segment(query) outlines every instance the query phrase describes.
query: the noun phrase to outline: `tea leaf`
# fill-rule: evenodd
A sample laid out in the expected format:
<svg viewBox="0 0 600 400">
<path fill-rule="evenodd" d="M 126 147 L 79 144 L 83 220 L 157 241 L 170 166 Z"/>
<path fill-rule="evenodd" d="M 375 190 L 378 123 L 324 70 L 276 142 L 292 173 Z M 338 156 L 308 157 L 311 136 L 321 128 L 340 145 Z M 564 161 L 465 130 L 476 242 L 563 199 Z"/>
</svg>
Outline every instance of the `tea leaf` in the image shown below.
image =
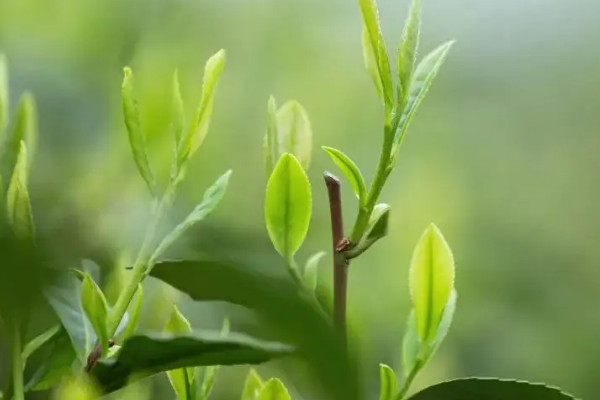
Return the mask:
<svg viewBox="0 0 600 400">
<path fill-rule="evenodd" d="M 331 147 L 323 146 L 322 149 L 329 155 L 332 160 L 340 169 L 345 176 L 359 200 L 361 206 L 366 204 L 367 191 L 364 179 L 357 165 L 345 154 L 339 150 Z"/>
<path fill-rule="evenodd" d="M 380 364 L 380 387 L 379 400 L 393 400 L 396 394 L 397 388 L 397 384 L 395 372 L 388 366 L 384 364 Z"/>
<path fill-rule="evenodd" d="M 169 380 L 179 400 L 189 400 L 189 388 L 194 378 L 194 372 L 193 368 L 180 369 L 175 369 L 167 372 Z M 165 332 L 176 335 L 188 335 L 192 333 L 191 327 L 188 321 L 181 313 L 176 306 L 173 306 L 170 318 L 165 327 Z"/>
<path fill-rule="evenodd" d="M 6 126 L 8 120 L 9 110 L 9 94 L 8 71 L 8 67 L 6 58 L 4 54 L 0 54 L 0 140 L 3 136 L 4 130 Z"/>
<path fill-rule="evenodd" d="M 408 317 L 402 344 L 402 357 L 403 373 L 406 378 L 411 372 L 415 366 L 421 349 L 421 344 L 416 330 L 415 313 L 413 308 Z"/>
<path fill-rule="evenodd" d="M 281 156 L 275 167 L 267 184 L 265 204 L 265 217 L 268 233 L 275 248 L 285 259 L 291 259 L 301 245 L 307 233 L 310 221 L 312 204 L 310 183 L 302 167 L 296 158 L 292 154 L 286 153 Z"/>
<path fill-rule="evenodd" d="M 453 289 L 447 302 L 444 308 L 444 311 L 434 340 L 431 345 L 430 353 L 433 354 L 441 344 L 445 338 L 448 332 L 453 320 L 456 307 L 457 293 L 455 289 Z"/>
<path fill-rule="evenodd" d="M 205 66 L 202 89 L 201 99 L 195 116 L 185 136 L 183 136 L 178 148 L 178 171 L 182 168 L 184 164 L 195 152 L 200 146 L 204 140 L 208 131 L 213 108 L 215 92 L 218 81 L 225 65 L 225 50 L 222 49 L 209 58 Z"/>
<path fill-rule="evenodd" d="M 206 400 L 209 396 L 215 383 L 217 374 L 219 370 L 219 365 L 210 366 L 204 367 L 204 371 L 202 381 L 200 386 L 198 400 Z M 222 326 L 221 333 L 220 332 L 221 337 L 225 337 L 229 334 L 230 330 L 230 323 L 228 318 L 224 318 Z"/>
<path fill-rule="evenodd" d="M 284 153 L 289 153 L 293 154 L 305 170 L 309 167 L 311 159 L 312 147 L 312 130 L 308 114 L 302 105 L 294 100 L 289 100 L 276 112 L 278 148 L 277 158 Z"/>
<path fill-rule="evenodd" d="M 35 235 L 35 231 L 31 207 L 27 185 L 28 178 L 27 163 L 27 149 L 24 141 L 21 141 L 18 157 L 8 189 L 7 196 L 7 206 L 8 220 L 12 226 L 17 237 L 22 238 L 34 239 Z"/>
<path fill-rule="evenodd" d="M 156 193 L 156 182 L 148 160 L 145 136 L 142 130 L 137 101 L 134 94 L 133 72 L 128 66 L 123 69 L 124 75 L 122 86 L 122 103 L 124 119 L 128 134 L 129 141 L 135 163 L 141 176 L 146 183 L 153 197 Z"/>
<path fill-rule="evenodd" d="M 25 365 L 27 359 L 34 353 L 42 347 L 51 342 L 55 340 L 58 336 L 62 334 L 63 332 L 61 325 L 57 324 L 48 329 L 39 335 L 30 340 L 23 348 L 22 352 L 23 364 Z"/>
<path fill-rule="evenodd" d="M 190 228 L 198 222 L 202 220 L 213 212 L 224 196 L 231 176 L 232 171 L 229 170 L 219 178 L 205 191 L 202 202 L 195 207 L 193 211 L 164 238 L 156 249 L 152 256 L 152 260 L 151 265 L 161 255 L 178 239 Z"/>
<path fill-rule="evenodd" d="M 125 328 L 124 337 L 126 339 L 132 336 L 137 328 L 143 300 L 143 288 L 141 284 L 139 284 L 136 291 L 136 297 L 131 313 L 130 318 Z"/>
<path fill-rule="evenodd" d="M 378 63 L 376 55 L 373 51 L 370 40 L 369 33 L 366 27 L 363 26 L 361 37 L 363 52 L 364 65 L 372 80 L 375 87 L 377 93 L 383 105 L 385 106 L 385 99 L 383 91 L 381 79 L 379 73 Z"/>
<path fill-rule="evenodd" d="M 371 48 L 371 52 L 375 57 L 380 80 L 384 96 L 383 95 L 386 111 L 386 116 L 389 116 L 394 106 L 394 98 L 392 78 L 388 57 L 383 36 L 380 29 L 379 22 L 378 12 L 375 0 L 359 0 L 360 7 L 364 26 L 368 34 L 369 43 Z"/>
<path fill-rule="evenodd" d="M 82 307 L 87 317 L 92 325 L 101 344 L 103 349 L 103 353 L 106 354 L 110 345 L 108 345 L 109 335 L 106 324 L 108 313 L 108 306 L 104 295 L 99 287 L 93 280 L 89 274 L 86 274 L 81 286 L 81 301 Z"/>
<path fill-rule="evenodd" d="M 285 386 L 279 379 L 275 378 L 271 378 L 264 384 L 256 400 L 292 400 Z"/>
<path fill-rule="evenodd" d="M 254 364 L 262 363 L 291 353 L 291 348 L 280 344 L 258 341 L 243 335 L 230 335 L 226 338 L 206 334 L 189 336 L 166 336 L 162 337 L 154 336 L 136 335 L 125 341 L 118 355 L 116 360 L 101 360 L 91 372 L 105 392 L 111 392 L 120 388 L 134 380 L 165 371 L 196 366 Z"/>
<path fill-rule="evenodd" d="M 184 121 L 184 109 L 183 100 L 181 95 L 179 79 L 177 70 L 176 69 L 173 75 L 172 89 L 171 120 L 172 122 L 176 145 L 178 145 L 181 139 L 183 133 Z"/>
<path fill-rule="evenodd" d="M 387 204 L 381 203 L 375 206 L 371 215 L 365 236 L 367 241 L 376 241 L 386 236 L 388 231 L 388 227 L 389 217 L 391 207 Z"/>
<path fill-rule="evenodd" d="M 304 280 L 306 287 L 312 291 L 316 290 L 318 283 L 318 271 L 317 269 L 319 261 L 327 254 L 323 251 L 315 254 L 308 259 L 305 265 L 304 272 Z"/>
<path fill-rule="evenodd" d="M 264 384 L 262 380 L 258 374 L 255 369 L 251 368 L 249 371 L 245 381 L 242 393 L 240 400 L 256 400 L 261 391 L 264 386 Z"/>
<path fill-rule="evenodd" d="M 265 138 L 265 153 L 267 172 L 270 174 L 279 157 L 279 138 L 276 105 L 274 97 L 270 96 L 267 109 L 268 113 L 267 132 Z"/>
<path fill-rule="evenodd" d="M 417 66 L 412 76 L 407 101 L 402 114 L 392 153 L 394 157 L 403 140 L 409 125 L 415 113 L 428 91 L 433 81 L 437 75 L 448 53 L 454 42 L 455 41 L 449 41 L 434 50 L 426 56 Z"/>
<path fill-rule="evenodd" d="M 556 388 L 546 386 L 542 384 L 511 380 L 503 380 L 491 378 L 464 378 L 440 383 L 425 389 L 409 398 L 411 400 L 462 400 L 466 399 L 491 400 L 509 400 L 524 399 L 547 400 L 577 400 L 571 395 L 567 394 Z"/>
<path fill-rule="evenodd" d="M 72 376 L 73 372 L 73 366 L 77 359 L 77 355 L 75 351 L 68 335 L 62 327 L 56 338 L 48 355 L 45 360 L 38 369 L 34 372 L 32 376 L 25 386 L 25 391 L 36 391 L 47 390 L 57 385 L 67 377 Z"/>
<path fill-rule="evenodd" d="M 454 262 L 452 253 L 442 234 L 435 225 L 431 224 L 424 232 L 414 250 L 411 262 L 409 277 L 410 291 L 414 306 L 417 330 L 420 340 L 424 343 L 430 344 L 437 334 L 444 310 L 454 287 Z"/>
<path fill-rule="evenodd" d="M 403 29 L 398 55 L 398 93 L 399 91 L 398 102 L 400 107 L 398 112 L 402 112 L 402 108 L 410 87 L 410 82 L 414 68 L 417 50 L 419 42 L 421 10 L 421 0 L 413 0 L 411 4 L 407 19 Z"/>
</svg>

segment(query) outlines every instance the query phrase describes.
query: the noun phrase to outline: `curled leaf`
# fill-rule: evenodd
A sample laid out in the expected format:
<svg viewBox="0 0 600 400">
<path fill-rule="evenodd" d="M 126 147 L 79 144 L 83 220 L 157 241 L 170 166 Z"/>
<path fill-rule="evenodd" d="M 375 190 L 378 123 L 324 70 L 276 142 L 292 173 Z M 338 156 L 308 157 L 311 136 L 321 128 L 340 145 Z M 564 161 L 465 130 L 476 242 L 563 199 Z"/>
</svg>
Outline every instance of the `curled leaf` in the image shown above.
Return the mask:
<svg viewBox="0 0 600 400">
<path fill-rule="evenodd" d="M 102 346 L 102 351 L 104 355 L 108 352 L 109 344 L 109 336 L 107 326 L 108 306 L 104 295 L 99 287 L 93 280 L 90 275 L 86 273 L 85 277 L 81 285 L 81 301 L 82 307 L 96 334 Z"/>
<path fill-rule="evenodd" d="M 332 160 L 340 169 L 348 181 L 359 200 L 362 206 L 366 203 L 367 191 L 364 179 L 357 165 L 345 154 L 339 150 L 335 149 L 335 148 L 323 146 L 322 149 L 329 155 Z"/>
<path fill-rule="evenodd" d="M 27 187 L 28 177 L 27 158 L 27 149 L 24 141 L 21 141 L 16 164 L 13 173 L 8 189 L 7 196 L 7 208 L 8 220 L 12 226 L 16 236 L 20 238 L 34 239 L 35 234 L 35 230 L 29 195 Z"/>
</svg>

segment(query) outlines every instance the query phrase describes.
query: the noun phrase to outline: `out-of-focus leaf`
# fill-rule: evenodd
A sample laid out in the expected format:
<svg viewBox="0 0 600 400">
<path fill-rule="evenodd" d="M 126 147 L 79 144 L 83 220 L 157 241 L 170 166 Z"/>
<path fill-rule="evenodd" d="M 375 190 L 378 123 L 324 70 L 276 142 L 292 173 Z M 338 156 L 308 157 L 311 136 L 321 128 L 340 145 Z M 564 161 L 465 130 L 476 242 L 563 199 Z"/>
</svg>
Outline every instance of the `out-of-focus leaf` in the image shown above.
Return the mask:
<svg viewBox="0 0 600 400">
<path fill-rule="evenodd" d="M 79 375 L 65 380 L 58 389 L 54 398 L 57 400 L 63 400 L 67 399 L 72 400 L 96 400 L 100 396 L 98 391 L 91 381 L 90 381 L 83 375 Z"/>
<path fill-rule="evenodd" d="M 318 387 L 328 394 L 322 397 L 332 397 L 347 400 L 357 400 L 360 390 L 355 361 L 348 357 L 333 328 L 330 317 L 321 310 L 312 293 L 298 290 L 297 284 L 287 276 L 276 275 L 260 269 L 246 256 L 243 261 L 229 263 L 214 261 L 169 261 L 159 262 L 149 274 L 188 294 L 195 300 L 216 301 L 223 301 L 244 306 L 256 311 L 263 317 L 264 326 L 270 329 L 274 338 L 297 347 L 299 354 L 307 363 L 314 377 L 327 385 Z"/>
<path fill-rule="evenodd" d="M 286 259 L 291 259 L 303 242 L 307 233 L 311 217 L 312 203 L 310 183 L 302 167 L 295 157 L 289 153 L 285 153 L 281 157 L 275 167 L 267 184 L 265 204 L 265 219 L 268 232 L 275 249 Z"/>
<path fill-rule="evenodd" d="M 30 391 L 39 391 L 49 389 L 57 385 L 68 376 L 72 375 L 73 371 L 73 366 L 77 360 L 77 356 L 67 332 L 62 327 L 57 337 L 53 344 L 51 349 L 43 364 L 36 370 L 25 386 L 25 390 Z"/>
<path fill-rule="evenodd" d="M 387 235 L 388 227 L 389 215 L 391 207 L 387 204 L 381 203 L 375 206 L 372 213 L 367 229 L 365 236 L 366 236 L 366 240 L 370 240 L 375 241 L 381 239 Z"/>
<path fill-rule="evenodd" d="M 412 400 L 463 400 L 467 399 L 486 400 L 575 400 L 577 398 L 563 392 L 559 389 L 540 384 L 511 380 L 504 380 L 489 378 L 464 378 L 437 384 L 425 389 L 409 398 Z"/>
<path fill-rule="evenodd" d="M 406 378 L 411 373 L 417 362 L 421 348 L 421 344 L 416 330 L 415 313 L 412 309 L 408 317 L 402 344 L 402 359 L 403 373 Z"/>
<path fill-rule="evenodd" d="M 104 355 L 108 352 L 109 344 L 108 345 L 109 337 L 107 326 L 108 306 L 104 295 L 99 287 L 93 280 L 89 274 L 86 274 L 81 286 L 81 301 L 82 307 L 96 334 L 102 345 Z"/>
<path fill-rule="evenodd" d="M 62 327 L 59 325 L 55 325 L 42 333 L 30 340 L 23 348 L 22 352 L 23 364 L 25 364 L 27 359 L 35 352 L 45 345 L 57 339 L 62 333 Z"/>
<path fill-rule="evenodd" d="M 392 78 L 388 57 L 383 36 L 379 24 L 378 12 L 375 0 L 359 0 L 364 27 L 367 33 L 371 50 L 369 54 L 375 55 L 380 80 L 383 91 L 384 102 L 387 116 L 390 115 L 394 105 L 394 98 Z"/>
<path fill-rule="evenodd" d="M 190 400 L 190 387 L 194 378 L 194 372 L 193 368 L 182 368 L 169 371 L 167 373 L 170 382 L 179 400 Z M 165 327 L 165 332 L 176 336 L 179 335 L 188 335 L 192 333 L 192 329 L 188 321 L 181 313 L 176 306 L 173 306 L 171 315 Z"/>
<path fill-rule="evenodd" d="M 367 28 L 363 26 L 361 37 L 363 52 L 364 65 L 372 80 L 375 87 L 377 93 L 383 105 L 385 105 L 385 100 L 381 80 L 379 73 L 378 61 L 376 55 L 373 51 L 369 35 Z"/>
<path fill-rule="evenodd" d="M 379 400 L 394 400 L 395 395 L 397 390 L 397 382 L 395 372 L 388 366 L 384 364 L 380 364 L 380 385 Z"/>
<path fill-rule="evenodd" d="M 124 343 L 116 360 L 101 360 L 91 372 L 106 393 L 121 388 L 132 379 L 137 379 L 165 371 L 196 366 L 219 365 L 258 364 L 292 353 L 290 347 L 281 344 L 257 341 L 243 335 L 231 335 L 226 338 L 206 335 L 167 337 L 133 336 Z"/>
<path fill-rule="evenodd" d="M 283 382 L 276 378 L 270 378 L 263 386 L 257 398 L 259 400 L 291 400 L 289 393 Z"/>
<path fill-rule="evenodd" d="M 255 369 L 251 368 L 247 376 L 246 377 L 242 393 L 240 400 L 256 400 L 262 389 L 264 385 L 263 381 L 258 374 Z"/>
<path fill-rule="evenodd" d="M 17 237 L 23 239 L 29 239 L 33 240 L 35 236 L 35 231 L 31 207 L 27 185 L 28 178 L 27 163 L 27 152 L 25 142 L 22 141 L 17 160 L 11 180 L 9 184 L 7 195 L 7 206 L 8 220 L 11 224 Z"/>
<path fill-rule="evenodd" d="M 208 366 L 203 369 L 203 375 L 199 390 L 198 396 L 198 400 L 206 400 L 209 396 L 215 383 L 217 374 L 219 370 L 220 365 L 214 365 L 212 366 Z M 225 337 L 229 334 L 230 330 L 230 323 L 228 318 L 225 318 L 222 326 L 221 333 L 221 337 Z"/>
<path fill-rule="evenodd" d="M 187 230 L 195 224 L 200 221 L 213 212 L 225 194 L 232 171 L 229 170 L 215 181 L 205 192 L 201 203 L 197 205 L 191 213 L 165 237 L 152 255 L 150 265 L 159 257 Z"/>
<path fill-rule="evenodd" d="M 422 343 L 429 344 L 433 341 L 437 333 L 443 313 L 454 287 L 454 261 L 451 251 L 440 230 L 432 223 L 424 232 L 414 250 L 411 262 L 409 277 L 410 291 L 414 306 L 417 332 Z"/>
<path fill-rule="evenodd" d="M 366 203 L 367 191 L 363 176 L 355 163 L 344 153 L 334 148 L 323 146 L 322 149 L 329 155 L 332 160 L 340 169 L 348 181 L 359 200 L 362 206 Z"/>
<path fill-rule="evenodd" d="M 2 143 L 1 155 L 2 159 L 2 172 L 7 176 L 13 175 L 13 169 L 17 161 L 22 141 L 24 142 L 28 150 L 28 165 L 31 165 L 35 156 L 37 149 L 37 109 L 34 97 L 31 93 L 25 92 L 20 98 L 17 106 L 11 130 Z"/>
<path fill-rule="evenodd" d="M 410 86 L 410 81 L 414 67 L 419 40 L 421 11 L 421 0 L 413 0 L 403 29 L 398 55 L 398 104 L 403 107 L 405 99 L 404 96 L 408 95 L 408 91 Z M 401 107 L 398 112 L 402 112 Z"/>
<path fill-rule="evenodd" d="M 145 136 L 141 127 L 140 115 L 137 102 L 134 93 L 133 71 L 128 67 L 124 67 L 124 76 L 122 84 L 122 103 L 124 119 L 128 133 L 129 141 L 135 163 L 141 176 L 146 183 L 152 195 L 156 195 L 156 182 L 148 160 Z"/>
<path fill-rule="evenodd" d="M 140 283 L 137 288 L 136 294 L 136 298 L 133 304 L 133 308 L 132 309 L 130 318 L 125 328 L 124 337 L 126 339 L 132 336 L 135 332 L 137 328 L 138 323 L 143 299 L 143 288 Z"/>
<path fill-rule="evenodd" d="M 282 154 L 287 153 L 293 154 L 305 170 L 309 167 L 311 159 L 312 149 L 312 130 L 308 114 L 302 105 L 293 99 L 285 103 L 276 113 L 278 152 L 273 164 L 274 166 L 277 160 Z"/>
<path fill-rule="evenodd" d="M 181 140 L 183 132 L 184 124 L 184 109 L 183 100 L 181 94 L 178 72 L 176 69 L 173 75 L 172 89 L 171 121 L 173 128 L 175 139 L 175 143 L 178 144 Z"/>
<path fill-rule="evenodd" d="M 202 91 L 199 107 L 186 135 L 183 136 L 178 148 L 178 170 L 181 170 L 188 158 L 191 157 L 200 146 L 204 140 L 208 131 L 213 108 L 216 87 L 220 76 L 225 65 L 225 50 L 222 49 L 209 58 L 205 66 Z"/>
<path fill-rule="evenodd" d="M 304 272 L 304 280 L 306 287 L 312 291 L 315 291 L 318 285 L 318 269 L 317 269 L 319 262 L 326 254 L 326 253 L 322 251 L 315 254 L 308 259 L 305 265 Z"/>
<path fill-rule="evenodd" d="M 274 97 L 270 96 L 267 109 L 268 113 L 267 128 L 267 132 L 265 138 L 265 155 L 267 172 L 270 175 L 279 156 L 279 137 L 277 119 L 276 103 Z"/>
<path fill-rule="evenodd" d="M 8 67 L 6 58 L 4 54 L 0 54 L 0 139 L 2 139 L 5 128 L 8 120 L 9 108 L 9 96 L 8 73 Z"/>
<path fill-rule="evenodd" d="M 446 58 L 448 53 L 454 42 L 450 41 L 440 46 L 423 58 L 414 71 L 409 88 L 408 98 L 401 117 L 392 152 L 394 159 L 401 144 L 411 121 L 416 111 L 426 95 L 433 81 L 437 75 Z"/>
</svg>

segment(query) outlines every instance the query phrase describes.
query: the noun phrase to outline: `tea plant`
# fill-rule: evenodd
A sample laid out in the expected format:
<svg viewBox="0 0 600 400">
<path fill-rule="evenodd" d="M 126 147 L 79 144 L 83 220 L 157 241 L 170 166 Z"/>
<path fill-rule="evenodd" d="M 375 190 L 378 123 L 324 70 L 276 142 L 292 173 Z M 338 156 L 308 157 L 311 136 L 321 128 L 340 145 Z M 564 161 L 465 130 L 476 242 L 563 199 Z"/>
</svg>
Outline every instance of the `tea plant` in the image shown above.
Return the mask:
<svg viewBox="0 0 600 400">
<path fill-rule="evenodd" d="M 5 387 L 4 399 L 24 400 L 26 393 L 58 386 L 58 398 L 89 399 L 120 389 L 141 378 L 165 371 L 178 400 L 204 400 L 209 397 L 220 365 L 257 364 L 287 355 L 304 360 L 318 385 L 318 396 L 348 400 L 365 398 L 355 358 L 347 338 L 347 286 L 350 263 L 387 235 L 391 207 L 380 201 L 381 192 L 397 162 L 399 151 L 411 122 L 454 43 L 446 42 L 417 61 L 421 12 L 420 0 L 413 0 L 399 44 L 396 73 L 392 74 L 391 61 L 381 32 L 375 0 L 359 0 L 363 26 L 362 40 L 364 61 L 383 108 L 382 145 L 373 180 L 368 186 L 358 165 L 341 150 L 324 146 L 323 150 L 340 170 L 357 198 L 356 219 L 347 232 L 342 216 L 341 180 L 327 171 L 324 175 L 331 216 L 333 280 L 333 316 L 316 296 L 318 264 L 326 253 L 320 251 L 301 264 L 295 256 L 306 238 L 311 219 L 312 191 L 306 172 L 311 160 L 312 130 L 307 111 L 297 102 L 291 100 L 278 109 L 274 98 L 268 99 L 264 157 L 267 173 L 264 214 L 267 233 L 289 276 L 276 274 L 258 267 L 261 262 L 235 253 L 202 260 L 161 260 L 166 250 L 193 225 L 207 217 L 216 207 L 226 192 L 232 171 L 220 176 L 189 215 L 162 238 L 158 228 L 172 206 L 179 186 L 184 182 L 190 158 L 196 153 L 207 135 L 217 84 L 226 61 L 223 49 L 207 60 L 198 110 L 186 128 L 178 76 L 174 73 L 170 114 L 173 145 L 170 177 L 162 189 L 153 172 L 136 99 L 133 71 L 125 67 L 122 89 L 123 113 L 134 162 L 152 200 L 148 227 L 128 277 L 114 304 L 110 304 L 97 279 L 97 267 L 89 261 L 68 272 L 52 270 L 52 278 L 43 288 L 45 302 L 54 310 L 59 323 L 24 344 L 30 305 L 13 309 L 7 306 L 14 298 L 3 296 L 0 303 L 3 322 L 11 338 L 11 383 Z M 449 245 L 440 230 L 432 223 L 417 241 L 408 270 L 412 306 L 402 344 L 402 374 L 398 377 L 393 367 L 381 364 L 379 400 L 419 400 L 512 399 L 567 400 L 573 397 L 543 385 L 496 379 L 467 378 L 440 383 L 407 398 L 413 380 L 432 358 L 450 329 L 457 302 L 454 260 Z M 15 249 L 12 260 L 48 273 L 49 267 L 40 261 L 45 253 L 36 236 L 28 190 L 28 176 L 36 143 L 34 103 L 30 95 L 23 95 L 11 131 L 2 144 L 2 174 L 11 173 L 5 200 L 7 233 L 3 232 L 3 247 Z M 145 277 L 151 275 L 200 301 L 217 300 L 240 305 L 257 312 L 277 342 L 266 342 L 230 332 L 227 320 L 219 334 L 196 333 L 182 313 L 174 306 L 163 333 L 137 333 Z M 255 370 L 251 369 L 242 388 L 241 400 L 287 400 L 292 398 L 281 380 L 272 378 L 264 382 Z M 0 129 L 4 129 L 8 113 L 6 62 L 0 58 Z M 24 376 L 25 366 L 30 356 L 45 349 L 49 354 L 33 376 Z"/>
</svg>

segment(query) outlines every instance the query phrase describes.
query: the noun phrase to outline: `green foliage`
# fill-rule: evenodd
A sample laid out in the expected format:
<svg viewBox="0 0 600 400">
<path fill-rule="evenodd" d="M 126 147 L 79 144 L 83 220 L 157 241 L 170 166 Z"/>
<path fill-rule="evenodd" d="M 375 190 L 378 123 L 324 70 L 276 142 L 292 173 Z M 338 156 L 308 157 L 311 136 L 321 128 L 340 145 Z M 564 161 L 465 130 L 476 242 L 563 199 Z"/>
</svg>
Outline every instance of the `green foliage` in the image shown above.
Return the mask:
<svg viewBox="0 0 600 400">
<path fill-rule="evenodd" d="M 261 391 L 264 386 L 264 384 L 262 380 L 258 374 L 255 369 L 251 368 L 248 373 L 245 380 L 242 393 L 240 400 L 256 400 Z"/>
<path fill-rule="evenodd" d="M 203 368 L 203 374 L 201 383 L 199 387 L 197 396 L 196 396 L 198 400 L 206 400 L 209 396 L 215 383 L 216 379 L 219 369 L 220 365 L 211 365 Z M 222 326 L 221 333 L 221 337 L 225 337 L 229 334 L 230 330 L 230 323 L 228 318 L 225 318 Z"/>
<path fill-rule="evenodd" d="M 16 236 L 20 238 L 33 239 L 35 235 L 33 218 L 27 185 L 28 178 L 27 153 L 25 142 L 21 141 L 16 164 L 14 170 L 7 192 L 7 211 L 8 219 L 14 229 Z"/>
<path fill-rule="evenodd" d="M 302 167 L 296 158 L 291 153 L 284 153 L 277 163 L 268 181 L 265 202 L 265 219 L 268 232 L 275 249 L 289 261 L 300 247 L 306 236 L 310 222 L 312 205 L 311 190 L 309 181 Z"/>
<path fill-rule="evenodd" d="M 257 398 L 257 400 L 292 400 L 285 386 L 279 379 L 275 378 L 271 378 L 263 385 Z"/>
<path fill-rule="evenodd" d="M 314 292 L 316 290 L 318 283 L 318 267 L 320 260 L 327 254 L 324 252 L 318 252 L 310 257 L 306 262 L 304 269 L 304 280 L 306 287 L 310 290 Z"/>
<path fill-rule="evenodd" d="M 380 364 L 380 385 L 379 400 L 394 400 L 395 395 L 397 390 L 397 384 L 395 372 L 388 366 L 384 364 Z"/>
<path fill-rule="evenodd" d="M 185 119 L 184 112 L 184 106 L 182 97 L 180 89 L 180 85 L 179 80 L 178 71 L 176 70 L 173 75 L 172 90 L 172 100 L 171 119 L 173 127 L 173 132 L 176 144 L 178 144 L 181 140 L 183 133 Z"/>
<path fill-rule="evenodd" d="M 398 81 L 397 85 L 399 109 L 402 109 L 405 103 L 414 67 L 415 63 L 417 50 L 419 42 L 421 9 L 421 0 L 413 0 L 403 30 L 398 53 Z"/>
<path fill-rule="evenodd" d="M 421 342 L 430 343 L 435 338 L 442 318 L 443 313 L 454 287 L 454 261 L 451 251 L 442 234 L 435 225 L 431 224 L 424 232 L 414 250 L 411 262 L 409 278 L 410 282 L 410 290 L 414 306 L 417 332 Z"/>
<path fill-rule="evenodd" d="M 9 108 L 9 99 L 8 76 L 8 68 L 7 61 L 5 55 L 0 53 L 0 139 L 1 139 L 5 129 L 8 118 Z"/>
<path fill-rule="evenodd" d="M 109 339 L 109 335 L 107 329 L 106 322 L 108 314 L 108 306 L 104 295 L 98 286 L 88 274 L 86 274 L 81 286 L 81 301 L 82 307 L 88 319 L 92 325 L 97 336 L 102 346 L 103 352 L 106 353 L 109 347 L 108 343 Z"/>
<path fill-rule="evenodd" d="M 161 372 L 188 367 L 214 365 L 259 364 L 290 353 L 290 347 L 281 344 L 257 341 L 243 335 L 230 335 L 226 338 L 212 335 L 166 336 L 160 337 L 137 335 L 127 340 L 123 345 L 115 360 L 100 361 L 91 372 L 105 393 L 117 390 L 133 380 Z"/>
<path fill-rule="evenodd" d="M 124 67 L 124 76 L 122 86 L 122 101 L 124 120 L 127 128 L 130 145 L 135 163 L 141 176 L 146 183 L 152 195 L 156 194 L 156 182 L 148 160 L 145 136 L 142 130 L 140 116 L 137 101 L 134 94 L 133 73 L 129 67 Z"/>
<path fill-rule="evenodd" d="M 126 339 L 132 336 L 135 332 L 137 328 L 138 323 L 142 304 L 144 295 L 143 292 L 143 286 L 139 283 L 136 292 L 136 299 L 133 305 L 129 321 L 126 326 L 124 334 L 124 338 Z"/>
<path fill-rule="evenodd" d="M 37 109 L 35 101 L 31 93 L 25 92 L 21 96 L 17 105 L 11 130 L 2 143 L 1 153 L 3 172 L 7 175 L 12 174 L 21 148 L 21 142 L 24 142 L 28 150 L 28 166 L 30 166 L 37 150 Z"/>
<path fill-rule="evenodd" d="M 23 347 L 22 354 L 23 362 L 25 366 L 26 361 L 31 355 L 37 351 L 42 347 L 50 342 L 54 341 L 55 339 L 63 333 L 62 328 L 59 324 L 53 326 L 37 336 L 32 339 Z"/>
<path fill-rule="evenodd" d="M 326 146 L 322 146 L 323 150 L 330 156 L 332 160 L 340 169 L 350 184 L 359 200 L 360 205 L 364 206 L 366 202 L 367 191 L 363 176 L 358 167 L 349 157 L 339 150 Z"/>
<path fill-rule="evenodd" d="M 483 378 L 465 378 L 441 383 L 430 387 L 410 397 L 410 400 L 462 400 L 468 398 L 483 400 L 512 400 L 519 399 L 552 400 L 575 400 L 575 397 L 562 392 L 558 389 L 539 384 L 520 381 Z"/>
<path fill-rule="evenodd" d="M 168 371 L 167 374 L 170 382 L 178 398 L 182 400 L 192 400 L 191 393 L 192 392 L 191 385 L 193 384 L 194 376 L 194 372 L 193 368 L 187 368 L 183 369 L 180 369 Z M 192 329 L 188 321 L 181 313 L 176 306 L 173 306 L 171 315 L 164 329 L 166 333 L 177 335 L 189 335 L 192 333 Z"/>
</svg>

